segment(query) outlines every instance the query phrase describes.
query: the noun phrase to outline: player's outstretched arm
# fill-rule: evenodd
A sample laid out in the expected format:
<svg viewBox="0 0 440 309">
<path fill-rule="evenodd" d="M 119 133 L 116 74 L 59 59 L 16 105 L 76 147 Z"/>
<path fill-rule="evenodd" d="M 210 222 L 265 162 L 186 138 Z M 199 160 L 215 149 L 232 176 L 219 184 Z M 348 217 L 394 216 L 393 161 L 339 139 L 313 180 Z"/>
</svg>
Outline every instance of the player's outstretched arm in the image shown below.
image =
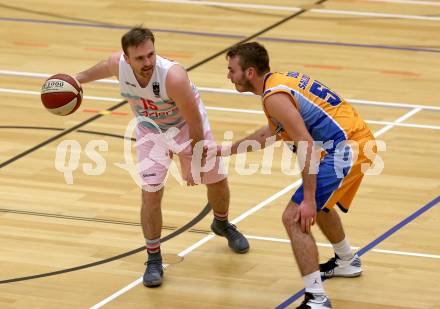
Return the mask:
<svg viewBox="0 0 440 309">
<path fill-rule="evenodd" d="M 218 146 L 217 151 L 217 156 L 227 156 L 237 154 L 240 152 L 242 153 L 247 152 L 251 152 L 255 149 L 251 147 L 247 147 L 244 149 L 239 149 L 240 144 L 246 141 L 251 141 L 249 140 L 256 141 L 260 145 L 260 149 L 263 149 L 268 146 L 272 145 L 275 140 L 278 139 L 277 137 L 273 138 L 274 134 L 268 125 L 257 130 L 251 134 L 235 142 L 230 146 Z"/>
<path fill-rule="evenodd" d="M 100 62 L 88 69 L 84 71 L 80 72 L 76 75 L 76 78 L 81 84 L 107 78 L 114 76 L 118 77 L 119 65 L 119 58 L 122 53 L 115 53 L 107 59 Z"/>
</svg>

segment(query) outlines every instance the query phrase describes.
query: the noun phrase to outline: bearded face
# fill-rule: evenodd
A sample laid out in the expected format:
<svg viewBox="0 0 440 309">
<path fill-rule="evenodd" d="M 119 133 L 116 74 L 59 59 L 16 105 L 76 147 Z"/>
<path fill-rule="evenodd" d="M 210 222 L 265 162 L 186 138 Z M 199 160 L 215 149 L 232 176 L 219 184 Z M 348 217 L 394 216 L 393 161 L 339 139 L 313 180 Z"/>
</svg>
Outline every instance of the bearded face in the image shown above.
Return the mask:
<svg viewBox="0 0 440 309">
<path fill-rule="evenodd" d="M 229 61 L 228 66 L 228 77 L 234 85 L 237 91 L 242 92 L 254 92 L 255 89 L 248 78 L 246 73 L 247 69 L 243 70 L 239 62 L 239 58 L 240 57 L 236 56 L 234 57 L 230 57 L 228 61 Z"/>
<path fill-rule="evenodd" d="M 156 61 L 156 55 L 154 45 L 151 40 L 148 40 L 143 43 L 137 46 L 129 46 L 127 49 L 128 55 L 125 55 L 125 60 L 131 67 L 136 77 L 145 80 L 149 80 L 153 73 Z"/>
</svg>

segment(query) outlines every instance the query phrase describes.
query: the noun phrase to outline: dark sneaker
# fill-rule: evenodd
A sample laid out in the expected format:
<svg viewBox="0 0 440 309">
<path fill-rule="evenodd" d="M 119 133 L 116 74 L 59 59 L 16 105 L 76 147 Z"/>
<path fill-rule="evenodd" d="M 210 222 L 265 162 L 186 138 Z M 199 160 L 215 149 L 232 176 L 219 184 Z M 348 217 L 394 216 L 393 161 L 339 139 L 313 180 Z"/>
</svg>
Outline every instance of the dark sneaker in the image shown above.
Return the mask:
<svg viewBox="0 0 440 309">
<path fill-rule="evenodd" d="M 300 306 L 297 307 L 297 309 L 325 309 L 332 308 L 332 306 L 329 298 L 324 294 L 314 294 L 307 292 L 306 291 L 304 299 Z"/>
<path fill-rule="evenodd" d="M 341 259 L 335 254 L 335 256 L 325 263 L 320 264 L 320 269 L 321 277 L 328 279 L 334 277 L 356 277 L 360 276 L 362 272 L 361 263 L 359 256 L 355 254 L 352 259 L 346 261 Z"/>
<path fill-rule="evenodd" d="M 211 230 L 217 235 L 221 236 L 226 237 L 228 241 L 228 245 L 234 252 L 239 253 L 246 253 L 249 249 L 249 244 L 246 238 L 237 230 L 235 225 L 232 224 L 227 221 L 220 221 L 215 219 L 211 225 Z"/>
<path fill-rule="evenodd" d="M 149 287 L 156 287 L 162 285 L 163 269 L 162 264 L 162 260 L 161 256 L 159 251 L 159 253 L 149 254 L 148 261 L 146 262 L 147 266 L 145 272 L 143 276 L 143 282 L 144 286 Z"/>
</svg>

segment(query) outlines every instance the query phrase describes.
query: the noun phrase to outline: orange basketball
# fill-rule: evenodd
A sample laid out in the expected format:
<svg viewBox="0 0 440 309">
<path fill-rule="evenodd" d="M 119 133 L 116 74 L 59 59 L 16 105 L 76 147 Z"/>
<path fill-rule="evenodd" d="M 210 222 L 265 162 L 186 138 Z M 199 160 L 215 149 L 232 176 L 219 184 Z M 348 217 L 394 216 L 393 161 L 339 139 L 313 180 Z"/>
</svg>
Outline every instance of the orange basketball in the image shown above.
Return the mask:
<svg viewBox="0 0 440 309">
<path fill-rule="evenodd" d="M 81 85 L 74 77 L 66 74 L 57 74 L 48 78 L 42 86 L 41 95 L 41 100 L 45 108 L 54 114 L 63 116 L 71 114 L 77 110 L 82 102 L 83 92 Z"/>
</svg>

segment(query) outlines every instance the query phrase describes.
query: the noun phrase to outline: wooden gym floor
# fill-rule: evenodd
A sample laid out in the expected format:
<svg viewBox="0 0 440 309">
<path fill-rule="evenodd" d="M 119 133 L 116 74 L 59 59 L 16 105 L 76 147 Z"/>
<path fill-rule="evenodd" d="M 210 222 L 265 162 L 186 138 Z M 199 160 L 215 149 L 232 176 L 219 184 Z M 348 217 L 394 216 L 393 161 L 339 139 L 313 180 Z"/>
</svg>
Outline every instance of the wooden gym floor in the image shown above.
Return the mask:
<svg viewBox="0 0 440 309">
<path fill-rule="evenodd" d="M 281 214 L 300 178 L 281 171 L 282 147 L 276 147 L 270 175 L 262 165 L 263 151 L 249 155 L 246 164 L 258 164 L 258 171 L 248 176 L 239 175 L 237 160 L 230 160 L 231 220 L 250 238 L 251 250 L 247 255 L 236 255 L 229 250 L 224 240 L 210 234 L 211 213 L 203 217 L 206 200 L 204 187 L 184 187 L 170 176 L 163 201 L 164 236 L 175 233 L 188 222 L 195 223 L 189 230 L 174 236 L 161 245 L 167 264 L 163 286 L 156 289 L 144 289 L 139 279 L 144 270 L 145 252 L 130 254 L 105 263 L 99 262 L 142 247 L 144 243 L 139 224 L 140 192 L 129 173 L 116 164 L 125 162 L 123 136 L 130 117 L 129 107 L 123 103 L 115 83 L 93 83 L 84 85 L 85 98 L 78 112 L 68 117 L 57 117 L 44 110 L 39 99 L 40 86 L 48 75 L 61 72 L 75 74 L 118 50 L 121 35 L 134 25 L 143 24 L 156 32 L 158 53 L 178 61 L 188 69 L 190 77 L 200 89 L 216 139 L 223 142 L 225 132 L 231 130 L 236 140 L 265 123 L 258 97 L 237 95 L 228 81 L 225 56 L 211 57 L 226 48 L 263 30 L 256 39 L 269 49 L 273 71 L 303 71 L 325 83 L 353 103 L 379 139 L 385 142 L 387 150 L 380 153 L 385 165 L 381 175 L 366 177 L 349 214 L 342 216 L 349 239 L 363 254 L 364 275 L 355 279 L 334 279 L 324 282 L 335 308 L 440 308 L 440 210 L 438 206 L 440 191 L 438 159 L 440 134 L 440 101 L 437 95 L 440 82 L 440 1 L 370 0 L 329 0 L 316 5 L 311 1 L 202 1 L 117 1 L 113 0 L 79 1 L 24 0 L 12 3 L 0 0 L 0 302 L 0 308 L 281 308 L 298 306 L 303 285 L 281 222 Z M 80 158 L 72 172 L 73 184 L 66 184 L 61 160 L 56 161 L 58 145 L 67 140 L 78 142 L 74 154 Z M 106 169 L 90 176 L 84 169 L 97 167 L 86 151 L 87 144 L 97 140 L 108 146 L 100 152 L 106 163 Z M 314 235 L 319 243 L 321 261 L 329 258 L 333 251 L 315 226 Z M 65 270 L 91 264 L 79 270 Z"/>
</svg>

